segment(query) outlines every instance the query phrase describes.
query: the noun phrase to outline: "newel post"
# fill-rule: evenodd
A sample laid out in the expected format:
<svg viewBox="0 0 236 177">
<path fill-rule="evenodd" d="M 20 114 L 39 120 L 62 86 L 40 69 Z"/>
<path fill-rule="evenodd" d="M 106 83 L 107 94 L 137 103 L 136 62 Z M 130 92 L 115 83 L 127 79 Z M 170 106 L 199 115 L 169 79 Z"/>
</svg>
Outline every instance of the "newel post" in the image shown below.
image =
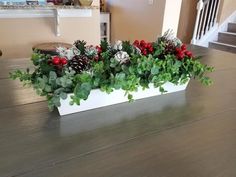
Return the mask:
<svg viewBox="0 0 236 177">
<path fill-rule="evenodd" d="M 192 44 L 196 44 L 197 38 L 197 33 L 199 25 L 200 24 L 199 21 L 202 9 L 203 9 L 204 5 L 204 4 L 203 0 L 199 0 L 197 4 L 197 15 L 196 19 L 195 26 L 193 34 L 193 37 L 191 41 Z"/>
</svg>

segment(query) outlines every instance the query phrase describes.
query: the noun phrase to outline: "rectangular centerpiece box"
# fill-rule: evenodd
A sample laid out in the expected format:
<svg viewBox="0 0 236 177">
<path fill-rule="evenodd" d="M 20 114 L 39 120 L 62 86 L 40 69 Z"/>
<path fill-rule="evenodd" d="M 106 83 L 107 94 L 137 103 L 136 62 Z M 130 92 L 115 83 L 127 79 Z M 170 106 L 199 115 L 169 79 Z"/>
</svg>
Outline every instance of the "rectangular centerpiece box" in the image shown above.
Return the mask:
<svg viewBox="0 0 236 177">
<path fill-rule="evenodd" d="M 89 110 L 107 106 L 121 103 L 126 102 L 128 101 L 127 94 L 125 97 L 125 91 L 123 90 L 114 90 L 112 93 L 108 94 L 105 92 L 103 92 L 99 89 L 96 89 L 92 90 L 87 100 L 81 100 L 80 105 L 70 105 L 71 98 L 70 98 L 72 94 L 69 94 L 67 99 L 63 100 L 62 98 L 61 101 L 61 106 L 57 108 L 61 116 L 70 114 Z M 162 94 L 159 90 L 159 88 L 154 88 L 153 84 L 150 84 L 149 88 L 144 90 L 140 87 L 139 87 L 137 92 L 133 92 L 132 95 L 133 95 L 133 99 L 136 100 L 150 97 L 157 96 Z M 185 90 L 188 84 L 188 82 L 182 85 L 175 85 L 169 82 L 165 84 L 164 83 L 163 88 L 167 91 L 165 94 L 181 91 Z"/>
</svg>

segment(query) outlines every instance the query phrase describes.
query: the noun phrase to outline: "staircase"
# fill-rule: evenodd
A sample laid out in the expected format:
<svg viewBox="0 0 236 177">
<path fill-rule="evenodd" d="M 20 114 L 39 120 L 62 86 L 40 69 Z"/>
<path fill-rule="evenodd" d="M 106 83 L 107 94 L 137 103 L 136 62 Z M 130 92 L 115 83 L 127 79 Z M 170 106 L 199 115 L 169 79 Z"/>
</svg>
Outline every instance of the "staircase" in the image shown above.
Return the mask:
<svg viewBox="0 0 236 177">
<path fill-rule="evenodd" d="M 233 53 L 236 53 L 236 23 L 229 23 L 227 32 L 219 32 L 218 35 L 218 41 L 209 43 L 209 47 L 212 48 L 219 50 L 225 51 Z"/>
<path fill-rule="evenodd" d="M 194 31 L 192 40 L 191 41 L 192 44 L 208 47 L 208 39 L 218 28 L 218 21 L 217 17 L 218 17 L 219 8 L 221 0 L 198 0 L 197 7 L 197 13 Z"/>
<path fill-rule="evenodd" d="M 198 0 L 197 7 L 197 14 L 194 31 L 193 36 L 191 43 L 197 45 L 213 48 L 219 50 L 225 51 L 233 53 L 236 53 L 236 19 L 234 14 L 233 20 L 232 18 L 226 20 L 230 22 L 229 23 L 225 22 L 220 28 L 218 21 L 218 15 L 219 9 L 221 2 L 221 0 Z M 221 32 L 221 30 L 223 30 L 226 32 Z M 215 41 L 213 42 L 210 41 Z"/>
</svg>

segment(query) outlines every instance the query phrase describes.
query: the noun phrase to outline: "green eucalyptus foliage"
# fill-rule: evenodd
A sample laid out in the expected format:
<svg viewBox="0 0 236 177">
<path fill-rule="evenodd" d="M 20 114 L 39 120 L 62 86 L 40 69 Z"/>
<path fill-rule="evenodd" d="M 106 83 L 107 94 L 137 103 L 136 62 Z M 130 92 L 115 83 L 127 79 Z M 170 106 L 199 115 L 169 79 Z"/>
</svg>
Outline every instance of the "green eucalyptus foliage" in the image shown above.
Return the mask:
<svg viewBox="0 0 236 177">
<path fill-rule="evenodd" d="M 71 104 L 80 104 L 80 101 L 87 99 L 92 89 L 98 88 L 108 94 L 117 89 L 123 89 L 131 102 L 133 99 L 132 92 L 137 91 L 138 87 L 140 86 L 144 89 L 148 88 L 150 83 L 153 83 L 155 87 L 159 89 L 162 93 L 167 92 L 162 88 L 163 84 L 170 82 L 176 84 L 184 84 L 191 78 L 195 78 L 205 85 L 210 85 L 212 82 L 205 74 L 213 71 L 213 68 L 200 63 L 199 58 L 193 59 L 186 56 L 182 61 L 178 60 L 174 54 L 168 54 L 163 57 L 165 58 L 157 58 L 164 52 L 164 47 L 163 43 L 153 43 L 154 53 L 146 56 L 144 56 L 134 51 L 134 47 L 127 41 L 123 43 L 123 50 L 128 53 L 130 57 L 130 62 L 121 65 L 114 57 L 115 52 L 105 40 L 101 44 L 102 51 L 99 55 L 99 61 L 91 60 L 90 65 L 90 69 L 78 74 L 67 66 L 62 66 L 60 67 L 48 64 L 51 60 L 51 56 L 47 56 L 36 52 L 32 54 L 32 61 L 35 66 L 35 70 L 31 73 L 28 69 L 25 71 L 18 70 L 9 74 L 12 79 L 18 79 L 26 84 L 30 84 L 36 91 L 38 95 L 47 97 L 48 105 L 51 111 L 55 107 L 60 107 L 60 99 L 67 99 L 67 95 L 70 93 L 74 93 L 71 99 Z M 86 43 L 83 41 L 78 41 L 74 44 L 84 53 Z"/>
</svg>

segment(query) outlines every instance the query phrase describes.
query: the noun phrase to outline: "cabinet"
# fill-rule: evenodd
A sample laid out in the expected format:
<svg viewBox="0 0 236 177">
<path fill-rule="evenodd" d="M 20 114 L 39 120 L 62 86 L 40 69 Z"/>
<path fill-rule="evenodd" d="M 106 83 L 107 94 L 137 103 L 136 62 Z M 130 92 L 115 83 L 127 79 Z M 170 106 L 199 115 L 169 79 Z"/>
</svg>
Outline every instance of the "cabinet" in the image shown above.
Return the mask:
<svg viewBox="0 0 236 177">
<path fill-rule="evenodd" d="M 108 12 L 101 12 L 100 15 L 100 20 L 101 36 L 101 40 L 108 40 L 106 41 L 110 42 L 110 13 Z"/>
</svg>

